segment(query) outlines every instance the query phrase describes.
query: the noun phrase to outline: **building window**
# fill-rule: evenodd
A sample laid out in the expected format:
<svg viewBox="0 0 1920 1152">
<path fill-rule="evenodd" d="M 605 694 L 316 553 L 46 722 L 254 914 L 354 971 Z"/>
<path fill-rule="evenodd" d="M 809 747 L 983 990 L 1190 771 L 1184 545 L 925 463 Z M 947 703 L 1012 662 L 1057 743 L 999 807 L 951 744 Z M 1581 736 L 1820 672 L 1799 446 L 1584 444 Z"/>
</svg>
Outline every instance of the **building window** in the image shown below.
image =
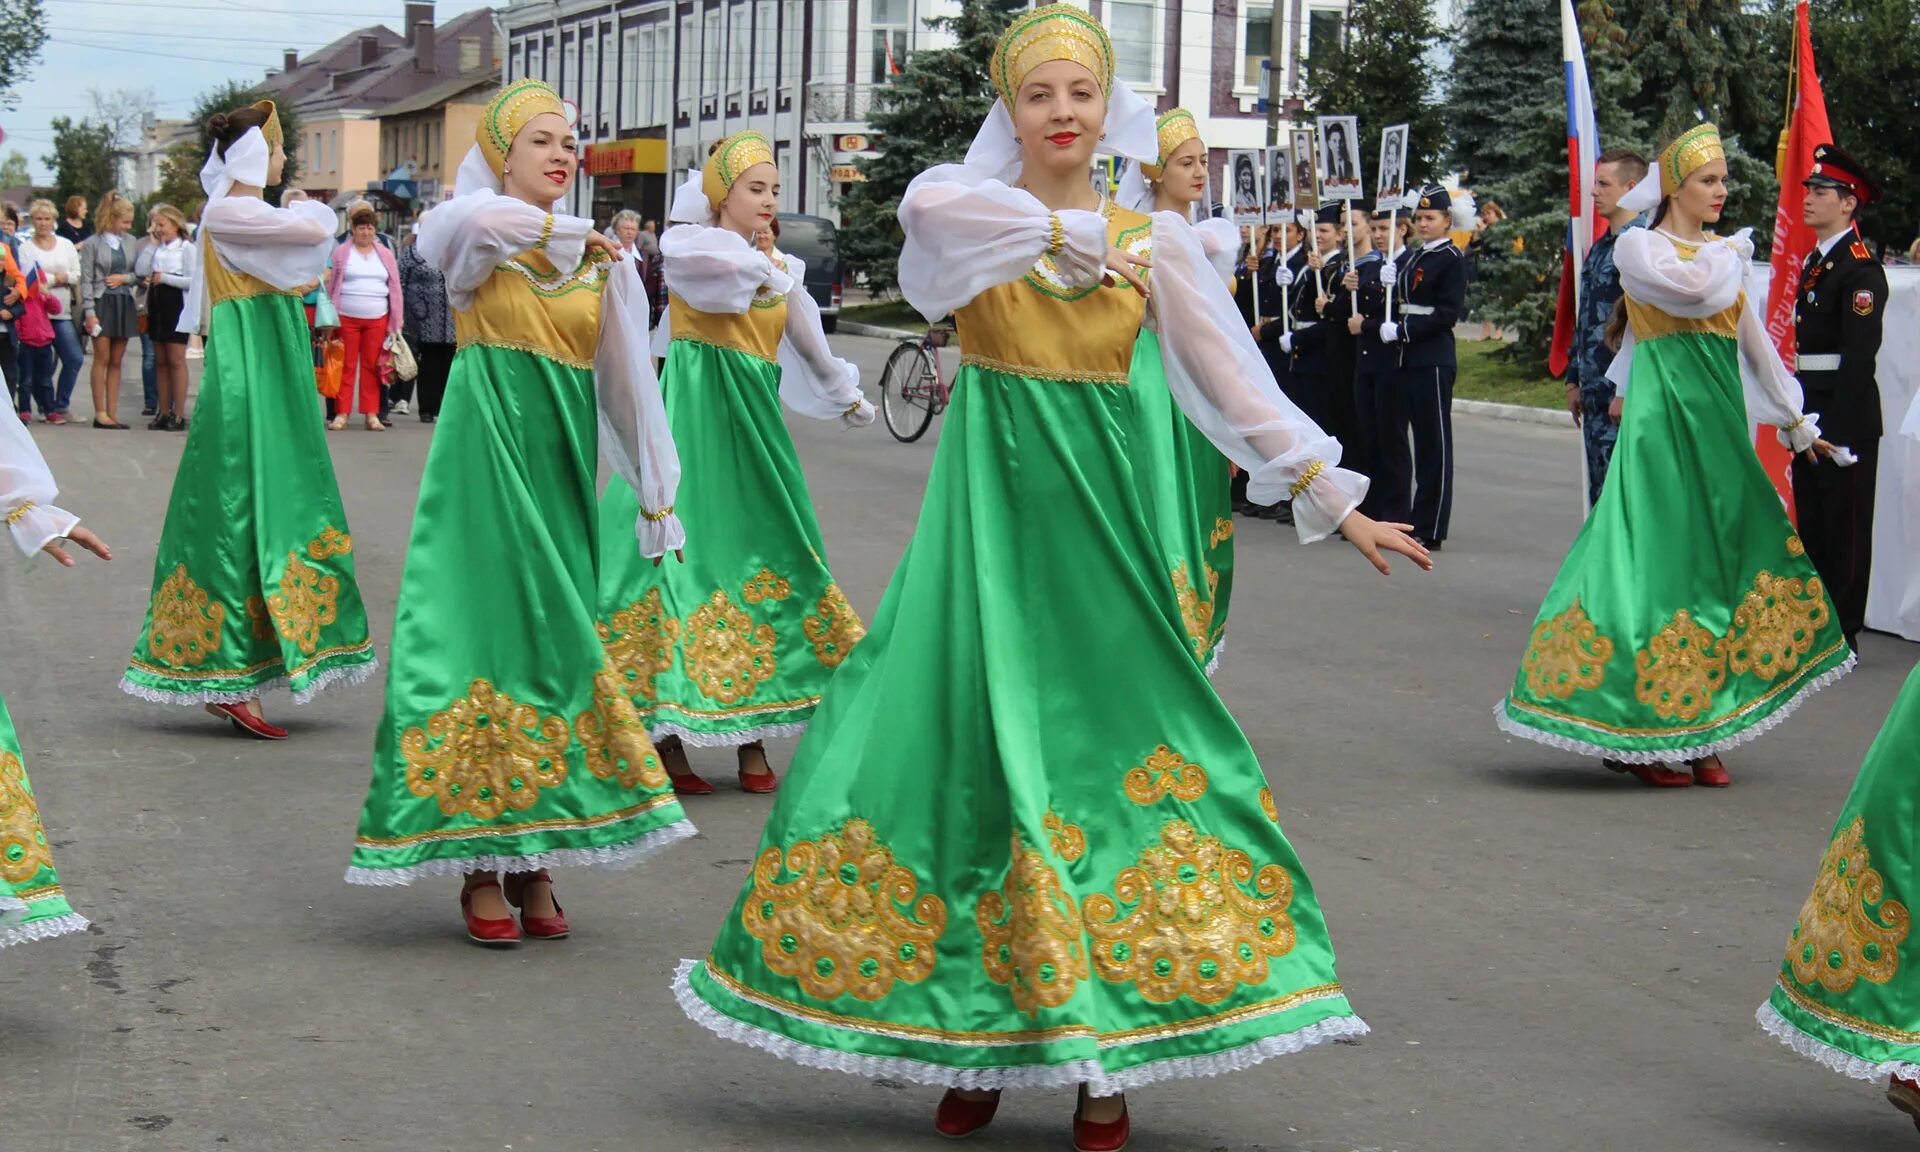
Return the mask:
<svg viewBox="0 0 1920 1152">
<path fill-rule="evenodd" d="M 546 43 L 544 55 L 543 68 L 541 79 L 551 85 L 558 86 L 559 80 L 559 49 L 556 41 L 549 39 Z"/>
<path fill-rule="evenodd" d="M 800 69 L 800 53 L 804 38 L 800 27 L 801 13 L 797 6 L 783 3 L 781 15 L 781 40 L 785 48 L 780 81 L 784 86 L 792 86 L 798 82 Z"/>
<path fill-rule="evenodd" d="M 330 170 L 338 166 L 340 161 L 340 155 L 338 141 L 338 129 L 330 129 L 328 135 L 328 144 L 327 153 L 331 159 L 328 166 Z"/>
<path fill-rule="evenodd" d="M 663 123 L 670 120 L 671 39 L 669 25 L 662 23 L 654 27 L 650 40 L 644 42 L 651 44 L 645 54 L 644 62 L 640 67 L 640 75 L 648 77 L 652 92 L 646 123 Z"/>
<path fill-rule="evenodd" d="M 1305 54 L 1310 58 L 1318 51 L 1338 48 L 1343 36 L 1343 14 L 1339 9 L 1309 9 L 1308 18 L 1308 40 Z"/>
<path fill-rule="evenodd" d="M 808 5 L 813 21 L 813 78 L 818 81 L 843 82 L 848 79 L 850 71 L 846 57 L 848 4 L 829 3 L 822 5 Z"/>
<path fill-rule="evenodd" d="M 1158 46 L 1157 24 L 1160 8 L 1156 0 L 1109 0 L 1107 22 L 1114 47 L 1117 78 L 1136 86 L 1159 87 L 1162 81 L 1157 68 Z"/>
<path fill-rule="evenodd" d="M 720 69 L 722 61 L 721 50 L 721 10 L 715 9 L 704 13 L 701 45 L 702 51 L 701 95 L 715 95 L 719 92 Z"/>
<path fill-rule="evenodd" d="M 748 26 L 752 10 L 744 4 L 735 4 L 728 7 L 728 53 L 726 91 L 736 93 L 748 86 L 749 53 L 752 46 L 753 30 Z"/>
<path fill-rule="evenodd" d="M 1262 79 L 1262 65 L 1268 61 L 1274 8 L 1272 4 L 1244 4 L 1242 11 L 1241 29 L 1242 43 L 1241 52 L 1242 66 L 1238 84 L 1245 88 L 1258 88 Z"/>
<path fill-rule="evenodd" d="M 611 32 L 603 28 L 600 37 L 601 74 L 596 109 L 598 120 L 595 131 L 613 132 L 617 127 L 618 115 L 618 62 L 615 52 Z"/>
<path fill-rule="evenodd" d="M 681 101 L 690 100 L 693 95 L 695 78 L 694 73 L 698 58 L 695 43 L 695 28 L 692 15 L 680 18 L 677 47 L 679 76 L 678 97 Z"/>
<path fill-rule="evenodd" d="M 871 80 L 875 83 L 887 83 L 904 68 L 907 54 L 911 14 L 911 0 L 871 0 L 871 29 L 872 63 Z"/>
<path fill-rule="evenodd" d="M 651 29 L 644 31 L 629 29 L 622 34 L 621 65 L 623 76 L 621 112 L 619 118 L 622 125 L 629 127 L 651 123 L 645 116 L 642 96 L 651 90 L 642 88 L 642 79 L 650 71 L 643 57 L 642 39 L 650 50 L 652 37 Z"/>
<path fill-rule="evenodd" d="M 583 28 L 575 35 L 575 80 L 573 86 L 579 117 L 578 132 L 591 139 L 595 122 L 594 87 L 597 64 L 597 41 L 591 29 Z M 563 99 L 567 94 L 564 88 L 561 92 Z"/>
<path fill-rule="evenodd" d="M 774 6 L 771 0 L 760 0 L 755 6 L 754 28 L 753 32 L 754 62 L 752 85 L 757 88 L 769 88 L 775 83 L 777 63 L 778 35 L 776 30 Z"/>
</svg>

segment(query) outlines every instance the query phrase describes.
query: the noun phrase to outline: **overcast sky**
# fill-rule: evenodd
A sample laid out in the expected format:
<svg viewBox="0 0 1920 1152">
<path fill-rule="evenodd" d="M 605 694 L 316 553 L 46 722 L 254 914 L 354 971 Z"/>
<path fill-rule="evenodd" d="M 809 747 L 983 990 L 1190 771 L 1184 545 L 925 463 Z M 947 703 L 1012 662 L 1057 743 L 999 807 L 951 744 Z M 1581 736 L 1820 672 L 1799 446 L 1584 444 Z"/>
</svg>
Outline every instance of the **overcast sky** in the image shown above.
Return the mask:
<svg viewBox="0 0 1920 1152">
<path fill-rule="evenodd" d="M 43 159 L 51 150 L 53 117 L 85 118 L 91 109 L 89 90 L 151 89 L 159 118 L 180 118 L 203 91 L 231 80 L 256 80 L 281 63 L 283 49 L 295 48 L 303 55 L 357 28 L 380 22 L 399 30 L 404 0 L 339 0 L 338 4 L 296 3 L 289 0 L 46 0 L 51 36 L 34 71 L 14 93 L 16 107 L 0 113 L 0 127 L 7 134 L 0 155 L 17 150 L 26 156 L 39 182 L 51 181 L 51 171 Z M 441 23 L 465 11 L 488 6 L 485 0 L 438 0 L 435 19 Z"/>
</svg>

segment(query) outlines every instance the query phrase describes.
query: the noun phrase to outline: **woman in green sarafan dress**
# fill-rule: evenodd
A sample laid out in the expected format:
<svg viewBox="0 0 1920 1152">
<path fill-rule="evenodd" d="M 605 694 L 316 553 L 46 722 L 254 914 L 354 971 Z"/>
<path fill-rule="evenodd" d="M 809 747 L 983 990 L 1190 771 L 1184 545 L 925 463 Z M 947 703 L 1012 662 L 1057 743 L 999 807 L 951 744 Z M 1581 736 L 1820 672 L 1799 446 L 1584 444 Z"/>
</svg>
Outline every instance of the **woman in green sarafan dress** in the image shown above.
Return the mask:
<svg viewBox="0 0 1920 1152">
<path fill-rule="evenodd" d="M 691 770 L 683 745 L 736 747 L 741 787 L 754 793 L 776 790 L 761 741 L 802 732 L 827 683 L 865 630 L 829 570 L 811 498 L 781 409 L 863 427 L 875 418 L 852 364 L 832 356 L 799 259 L 757 245 L 774 223 L 779 187 L 772 147 L 760 133 L 742 132 L 720 141 L 675 197 L 674 226 L 661 237 L 671 339 L 663 371 L 666 410 L 689 481 L 677 511 L 698 543 L 685 564 L 659 568 L 604 542 L 599 624 L 607 649 L 682 794 L 705 794 L 713 787 Z M 601 499 L 603 542 L 637 510 L 632 488 L 615 477 Z"/>
<path fill-rule="evenodd" d="M 1163 545 L 1168 576 L 1178 596 L 1184 626 L 1195 655 L 1211 676 L 1222 658 L 1233 577 L 1233 521 L 1230 466 L 1218 449 L 1181 413 L 1166 386 L 1157 335 L 1144 329 L 1135 344 L 1129 391 L 1140 409 L 1139 450 L 1152 456 L 1151 461 L 1136 459 L 1136 475 L 1145 483 L 1141 495 L 1150 508 Z M 1128 165 L 1117 197 L 1122 206 L 1143 213 L 1170 212 L 1190 222 L 1195 205 L 1205 203 L 1207 184 L 1206 149 L 1190 111 L 1177 107 L 1156 119 L 1158 151 L 1155 163 Z M 1229 220 L 1209 217 L 1192 224 L 1214 271 L 1231 287 L 1241 242 L 1239 229 Z"/>
<path fill-rule="evenodd" d="M 1920 966 L 1915 963 L 1912 912 L 1920 895 L 1920 667 L 1909 676 L 1841 809 L 1815 882 L 1790 933 L 1775 986 L 1756 1014 L 1762 1027 L 1797 1053 L 1855 1079 L 1888 1079 L 1887 1097 L 1920 1126 Z"/>
<path fill-rule="evenodd" d="M 552 213 L 577 172 L 577 143 L 561 99 L 544 82 L 510 84 L 484 109 L 452 199 L 429 211 L 419 225 L 417 249 L 445 277 L 459 344 L 428 456 L 401 585 L 384 713 L 377 731 L 372 777 L 346 879 L 354 884 L 401 885 L 429 876 L 464 876 L 461 904 L 470 938 L 486 946 L 565 937 L 570 929 L 554 896 L 548 866 L 629 866 L 659 847 L 692 835 L 657 755 L 595 633 L 594 609 L 601 551 L 596 510 L 596 459 L 641 495 L 634 516 L 607 530 L 626 551 L 659 559 L 685 541 L 672 507 L 680 473 L 647 349 L 647 306 L 637 273 L 585 219 Z"/>
<path fill-rule="evenodd" d="M 1188 417 L 1250 474 L 1249 492 L 1265 504 L 1291 493 L 1303 541 L 1341 530 L 1384 570 L 1381 547 L 1427 559 L 1406 534 L 1356 513 L 1366 480 L 1336 467 L 1340 448 L 1283 398 L 1190 227 L 1170 213 L 1149 218 L 1098 200 L 1088 180 L 1095 149 L 1154 158 L 1153 112 L 1115 76 L 1110 40 L 1084 9 L 1059 3 L 1020 15 L 992 57 L 1000 98 L 964 163 L 923 172 L 902 199 L 901 289 L 923 316 L 956 315 L 964 359 L 915 534 L 861 643 L 841 667 L 797 752 L 740 897 L 705 958 L 681 965 L 675 991 L 688 1016 L 723 1036 L 811 1066 L 948 1086 L 935 1122 L 949 1136 L 987 1124 L 1002 1087 L 1086 1086 L 1074 1131 L 1081 1148 L 1116 1148 L 1125 1138 L 1124 1088 L 1169 1078 L 1220 1073 L 1363 1031 L 1337 979 L 1326 925 L 1253 751 L 1196 662 L 1136 478 L 1138 424 L 1128 385 L 1134 338 L 1146 323 L 1159 330 L 1168 387 Z M 1144 296 L 1142 235 L 1151 244 L 1151 304 Z"/>
<path fill-rule="evenodd" d="M 60 883 L 35 795 L 27 776 L 18 737 L 4 700 L 0 700 L 0 949 L 23 942 L 45 939 L 86 930 L 89 921 L 74 911 Z M 111 560 L 109 548 L 74 516 L 51 504 L 58 491 L 41 453 L 21 421 L 0 420 L 0 519 L 13 541 L 30 560 L 43 551 L 69 567 L 73 562 L 61 545 L 69 539 L 104 559 Z M 10 661 L 8 667 L 22 667 L 26 661 Z"/>
<path fill-rule="evenodd" d="M 376 658 L 354 573 L 353 544 L 318 416 L 306 319 L 297 289 L 318 276 L 326 261 L 336 217 L 317 201 L 272 208 L 261 199 L 262 187 L 279 182 L 285 159 L 279 122 L 271 101 L 214 116 L 207 127 L 215 147 L 200 177 L 209 196 L 199 233 L 200 259 L 180 320 L 181 330 L 207 330 L 205 369 L 157 551 L 149 612 L 120 686 L 130 694 L 161 703 L 199 704 L 257 738 L 284 739 L 288 731 L 263 719 L 259 697 L 270 687 L 286 684 L 299 704 L 334 682 L 356 683 L 373 674 Z"/>
<path fill-rule="evenodd" d="M 1832 453 L 1741 289 L 1752 246 L 1744 233 L 1727 239 L 1707 235 L 1726 198 L 1726 161 L 1715 127 L 1701 124 L 1677 138 L 1634 191 L 1660 194 L 1654 227 L 1623 233 L 1616 249 L 1629 331 L 1611 370 L 1625 403 L 1608 481 L 1545 598 L 1511 692 L 1495 710 L 1502 730 L 1560 748 L 1602 756 L 1608 766 L 1656 786 L 1727 785 L 1731 780 L 1718 754 L 1772 729 L 1811 693 L 1850 670 L 1853 660 L 1831 602 L 1752 447 L 1751 420 L 1778 425 L 1783 444 L 1816 457 Z M 1665 765 L 1684 760 L 1692 776 Z"/>
</svg>

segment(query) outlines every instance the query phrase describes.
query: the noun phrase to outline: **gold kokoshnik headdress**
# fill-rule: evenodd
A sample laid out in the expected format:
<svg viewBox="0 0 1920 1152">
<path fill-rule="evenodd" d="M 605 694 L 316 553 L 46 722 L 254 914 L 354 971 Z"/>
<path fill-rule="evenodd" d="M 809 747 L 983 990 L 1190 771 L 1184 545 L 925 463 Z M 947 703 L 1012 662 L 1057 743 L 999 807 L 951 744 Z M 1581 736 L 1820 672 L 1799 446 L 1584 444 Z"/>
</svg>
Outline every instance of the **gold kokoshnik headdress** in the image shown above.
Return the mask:
<svg viewBox="0 0 1920 1152">
<path fill-rule="evenodd" d="M 735 181 L 749 169 L 759 164 L 776 164 L 773 147 L 766 137 L 756 131 L 746 130 L 724 138 L 707 158 L 702 170 L 702 189 L 711 208 L 716 211 Z"/>
<path fill-rule="evenodd" d="M 517 135 L 534 117 L 551 112 L 569 120 L 567 107 L 553 88 L 539 80 L 526 79 L 507 85 L 485 108 L 476 127 L 476 143 L 497 180 L 504 177 L 506 158 Z"/>
<path fill-rule="evenodd" d="M 1192 114 L 1184 108 L 1175 108 L 1159 116 L 1156 122 L 1158 149 L 1157 163 L 1141 165 L 1144 174 L 1151 180 L 1159 180 L 1173 152 L 1188 141 L 1199 138 L 1197 124 Z"/>
</svg>

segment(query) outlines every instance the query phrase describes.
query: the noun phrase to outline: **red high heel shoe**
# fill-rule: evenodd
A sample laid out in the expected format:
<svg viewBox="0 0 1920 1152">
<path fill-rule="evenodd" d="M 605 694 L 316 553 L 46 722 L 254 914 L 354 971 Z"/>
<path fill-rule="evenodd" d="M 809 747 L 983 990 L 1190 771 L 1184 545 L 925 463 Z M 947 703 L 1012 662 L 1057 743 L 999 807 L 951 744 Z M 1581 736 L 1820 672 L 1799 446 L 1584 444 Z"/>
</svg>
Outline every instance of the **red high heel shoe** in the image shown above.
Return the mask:
<svg viewBox="0 0 1920 1152">
<path fill-rule="evenodd" d="M 490 947 L 499 947 L 515 945 L 521 940 L 520 930 L 511 916 L 499 919 L 487 919 L 478 917 L 471 911 L 471 896 L 474 891 L 490 887 L 498 889 L 500 885 L 498 879 L 475 882 L 470 880 L 463 886 L 460 901 L 469 937 L 475 943 Z"/>
<path fill-rule="evenodd" d="M 1729 787 L 1731 783 L 1731 778 L 1723 763 L 1716 758 L 1688 761 L 1688 767 L 1692 770 L 1694 783 L 1700 786 L 1720 788 Z"/>
<path fill-rule="evenodd" d="M 757 743 L 742 745 L 739 754 L 738 782 L 743 791 L 752 794 L 769 794 L 778 791 L 779 782 L 766 759 L 763 746 Z M 749 771 L 749 766 L 756 767 L 758 771 Z"/>
<path fill-rule="evenodd" d="M 288 739 L 289 731 L 254 715 L 241 704 L 219 703 L 209 703 L 205 707 L 210 714 L 230 720 L 237 729 L 261 739 L 270 740 Z"/>
<path fill-rule="evenodd" d="M 709 795 L 715 790 L 712 784 L 693 772 L 686 755 L 684 744 L 678 737 L 668 736 L 657 742 L 656 747 L 676 795 Z"/>
<path fill-rule="evenodd" d="M 1920 1083 L 1891 1075 L 1886 1090 L 1886 1097 L 1892 1105 L 1913 1119 L 1916 1128 L 1920 1128 Z"/>
<path fill-rule="evenodd" d="M 986 1100 L 970 1100 L 960 1096 L 956 1090 L 948 1089 L 937 1107 L 935 1126 L 940 1135 L 956 1139 L 970 1136 L 987 1126 L 995 1116 L 1001 1096 L 996 1089 Z"/>
<path fill-rule="evenodd" d="M 509 873 L 503 893 L 512 906 L 522 909 L 521 922 L 528 937 L 536 939 L 555 940 L 567 937 L 571 931 L 560 904 L 554 900 L 555 914 L 549 917 L 534 916 L 524 911 L 525 889 L 529 883 L 545 882 L 551 887 L 552 881 L 548 871 L 543 868 L 531 873 Z"/>
<path fill-rule="evenodd" d="M 1081 1152 L 1119 1152 L 1126 1147 L 1130 1136 L 1130 1117 L 1123 1102 L 1123 1110 L 1119 1119 L 1111 1122 L 1094 1122 L 1084 1118 L 1084 1109 L 1087 1098 L 1086 1087 L 1081 1085 L 1073 1123 L 1074 1147 Z"/>
<path fill-rule="evenodd" d="M 1691 786 L 1695 779 L 1684 772 L 1670 768 L 1664 764 L 1651 764 L 1629 763 L 1608 759 L 1603 761 L 1604 766 L 1615 772 L 1630 775 L 1651 787 L 1670 788 Z"/>
</svg>

